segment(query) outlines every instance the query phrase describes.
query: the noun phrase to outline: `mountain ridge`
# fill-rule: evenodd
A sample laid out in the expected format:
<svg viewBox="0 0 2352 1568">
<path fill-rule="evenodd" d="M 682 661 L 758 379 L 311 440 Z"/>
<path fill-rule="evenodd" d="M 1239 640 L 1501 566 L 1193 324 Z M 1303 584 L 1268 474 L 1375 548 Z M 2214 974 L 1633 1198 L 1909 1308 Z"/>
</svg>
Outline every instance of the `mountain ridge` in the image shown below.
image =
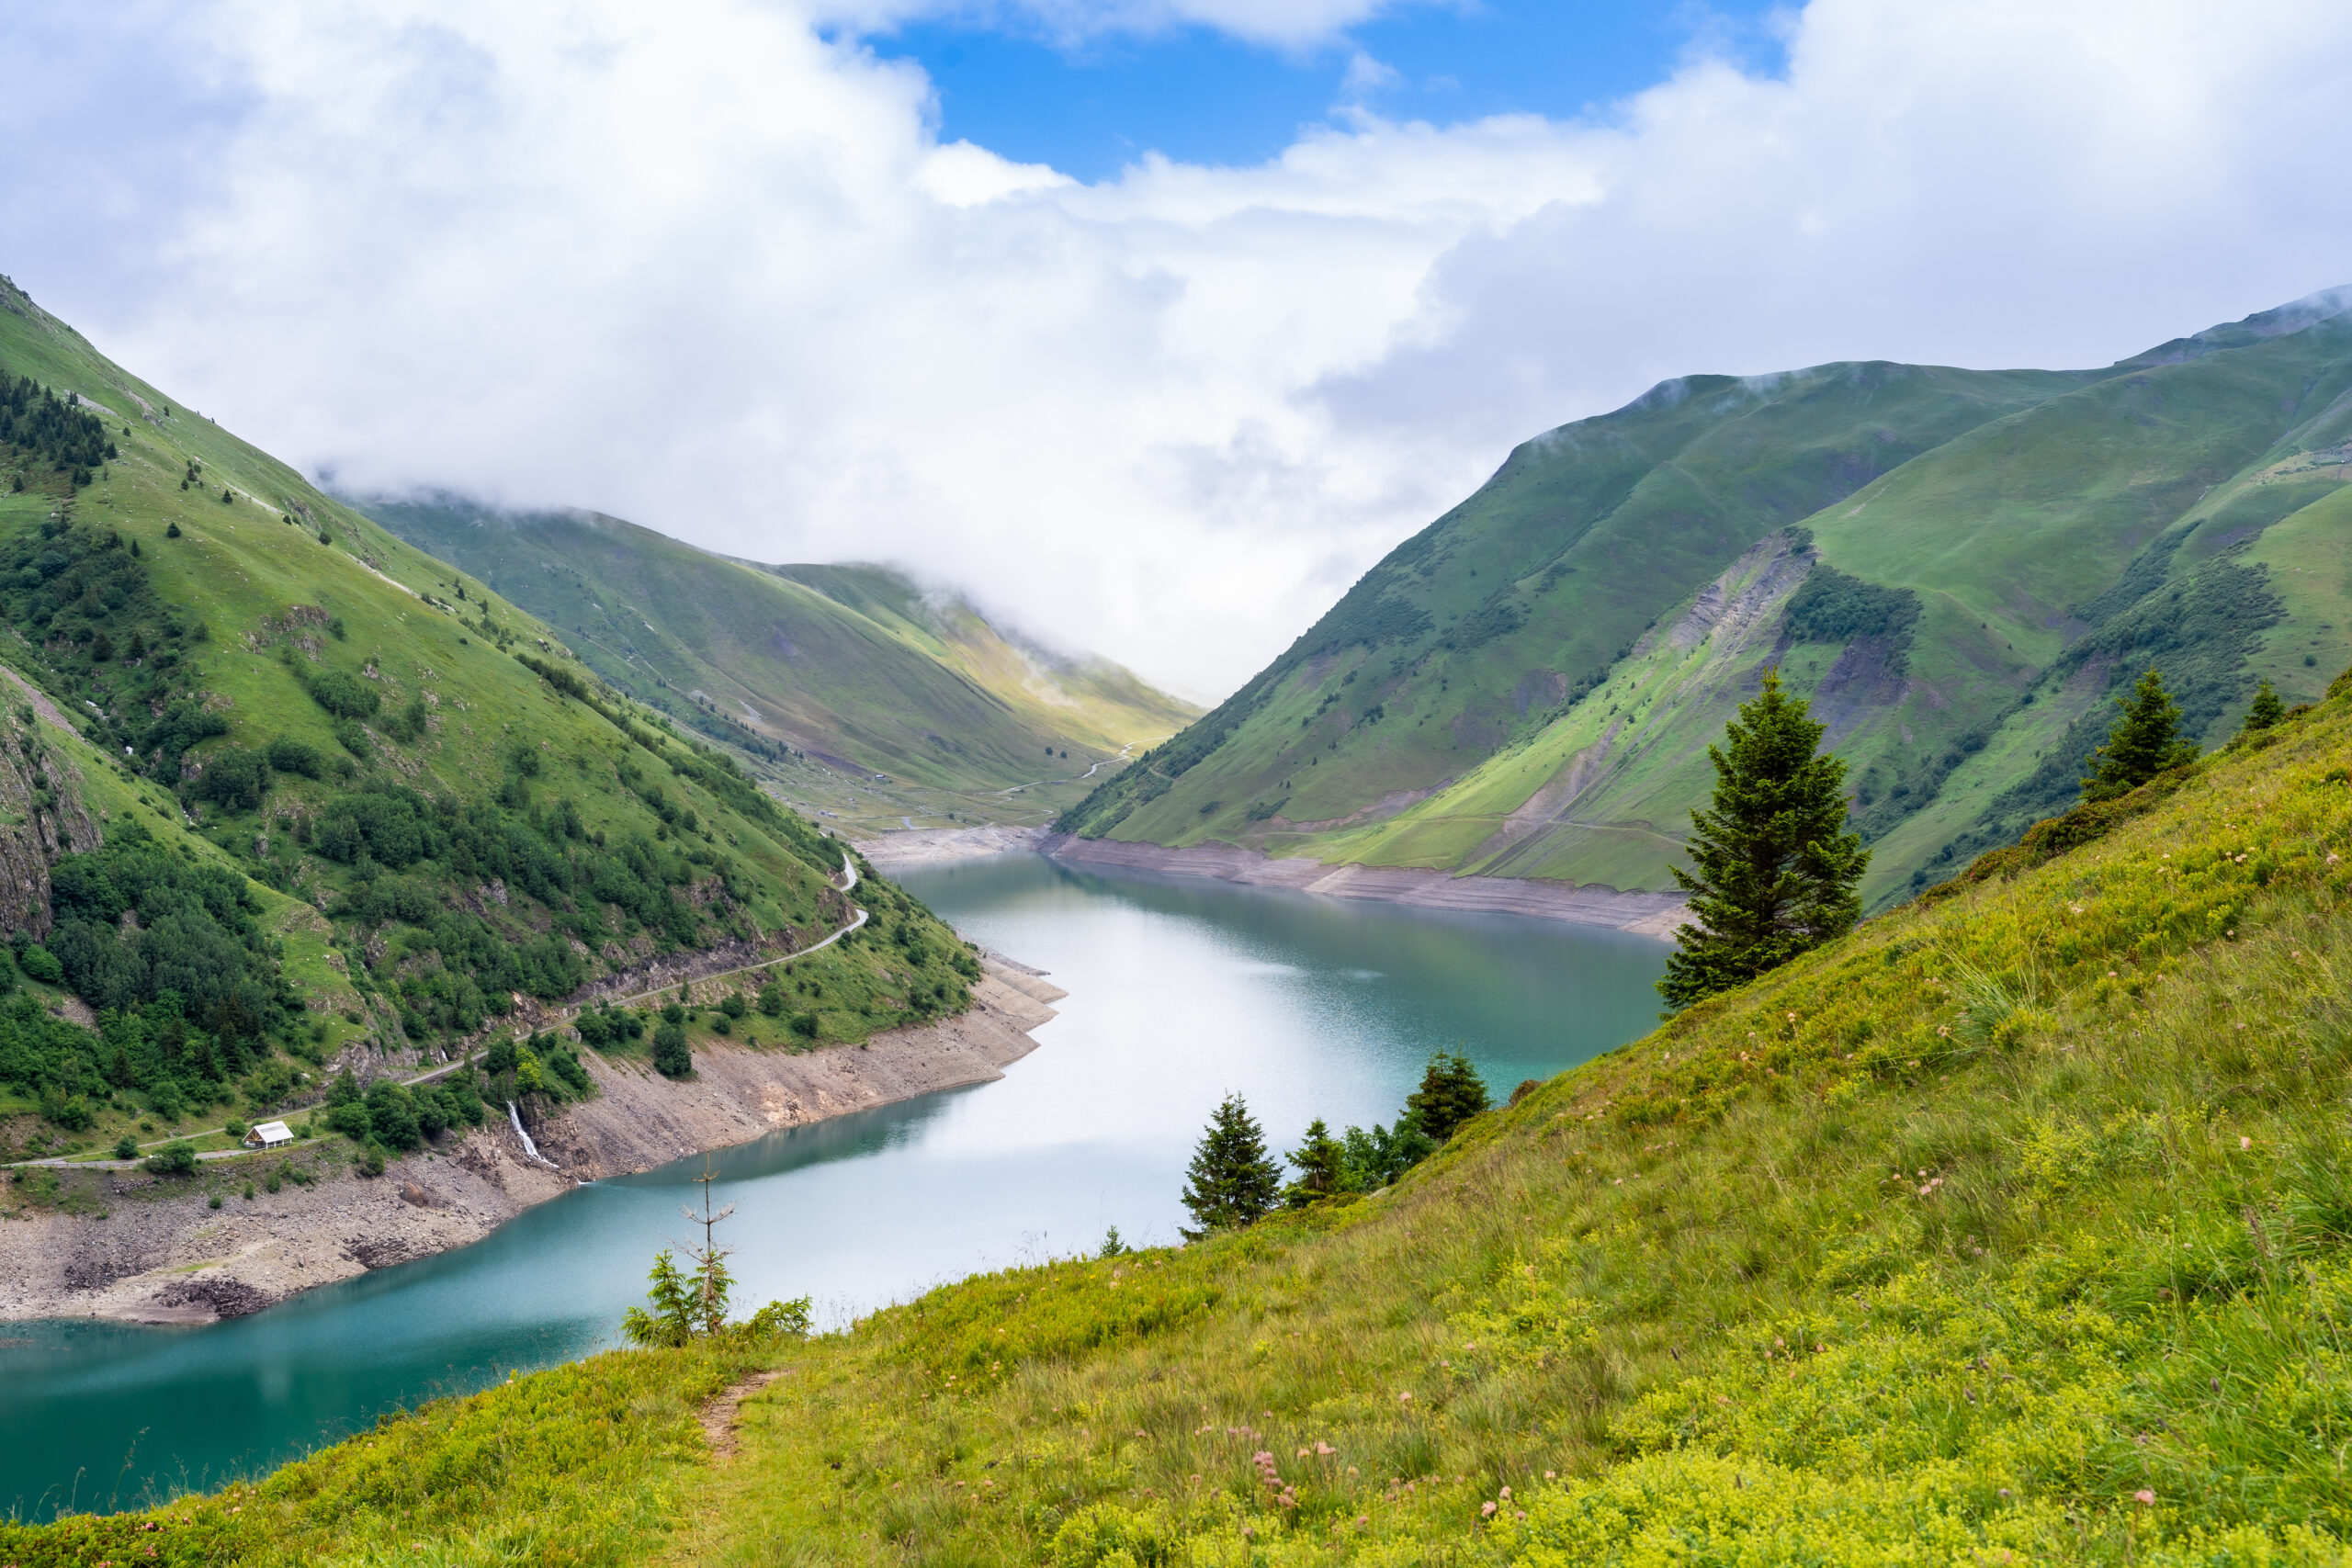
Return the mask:
<svg viewBox="0 0 2352 1568">
<path fill-rule="evenodd" d="M 907 808 L 938 819 L 1019 821 L 1037 817 L 1037 801 L 1098 764 L 1118 766 L 1128 749 L 1170 734 L 1197 711 L 1102 658 L 1061 653 L 994 622 L 955 589 L 928 588 L 899 569 L 867 563 L 776 565 L 711 553 L 633 523 L 581 508 L 506 513 L 447 495 L 361 502 L 362 510 L 411 542 L 478 575 L 560 626 L 601 677 L 738 750 L 786 795 L 874 826 L 895 826 Z M 795 764 L 812 759 L 839 777 Z"/>
<path fill-rule="evenodd" d="M 2216 733 L 2266 675 L 2292 697 L 2315 694 L 2318 670 L 2351 654 L 2352 588 L 2327 577 L 2352 423 L 2352 290 L 2334 288 L 2096 370 L 1984 372 L 1856 360 L 1767 376 L 1671 378 L 1623 407 L 1522 442 L 1481 490 L 1401 545 L 1236 695 L 1062 816 L 1063 831 L 1181 847 L 1216 840 L 1317 862 L 1541 877 L 1626 889 L 1661 890 L 1707 776 L 1704 749 L 1768 660 L 1821 706 L 1854 764 L 1854 812 L 1877 856 L 1869 893 L 1880 902 L 1918 887 L 2063 803 L 2126 666 L 2171 663 L 2195 734 Z M 1762 584 L 1736 581 L 1747 554 L 1776 536 L 1790 568 Z M 1737 631 L 1718 634 L 1707 618 L 1736 592 L 1751 595 Z"/>
</svg>

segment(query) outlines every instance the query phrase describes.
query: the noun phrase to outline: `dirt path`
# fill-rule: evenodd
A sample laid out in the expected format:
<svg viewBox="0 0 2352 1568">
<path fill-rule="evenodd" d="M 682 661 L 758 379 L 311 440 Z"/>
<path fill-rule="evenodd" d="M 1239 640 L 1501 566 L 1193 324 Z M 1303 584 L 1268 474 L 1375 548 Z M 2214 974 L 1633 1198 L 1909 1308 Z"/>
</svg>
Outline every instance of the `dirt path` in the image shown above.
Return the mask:
<svg viewBox="0 0 2352 1568">
<path fill-rule="evenodd" d="M 732 1458 L 737 1449 L 737 1424 L 742 1404 L 785 1375 L 787 1369 L 773 1369 L 751 1374 L 715 1396 L 700 1412 L 699 1420 L 715 1463 L 724 1464 Z"/>
</svg>

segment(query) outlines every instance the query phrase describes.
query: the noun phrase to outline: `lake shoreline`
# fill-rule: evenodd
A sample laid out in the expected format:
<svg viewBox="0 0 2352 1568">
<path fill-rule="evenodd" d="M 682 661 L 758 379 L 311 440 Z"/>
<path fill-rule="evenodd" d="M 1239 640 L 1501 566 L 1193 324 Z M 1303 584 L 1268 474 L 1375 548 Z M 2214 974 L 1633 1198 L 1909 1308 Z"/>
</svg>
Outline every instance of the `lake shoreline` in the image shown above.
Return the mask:
<svg viewBox="0 0 2352 1568">
<path fill-rule="evenodd" d="M 693 1078 L 668 1081 L 639 1062 L 582 1051 L 599 1093 L 559 1110 L 529 1131 L 546 1163 L 532 1160 L 498 1108 L 481 1128 L 388 1165 L 381 1177 L 363 1178 L 339 1159 L 323 1167 L 313 1183 L 265 1193 L 258 1184 L 279 1163 L 266 1156 L 209 1166 L 193 1181 L 109 1169 L 101 1187 L 108 1216 L 55 1211 L 0 1221 L 0 1321 L 93 1317 L 145 1324 L 206 1324 L 260 1311 L 310 1289 L 474 1243 L 521 1213 L 589 1181 L 632 1173 L 797 1127 L 954 1088 L 991 1081 L 1038 1044 L 1029 1032 L 1057 1015 L 1050 1004 L 1067 993 L 1011 964 L 990 964 L 965 1014 L 805 1054 L 733 1046 L 699 1048 Z"/>
<path fill-rule="evenodd" d="M 854 846 L 878 870 L 887 873 L 1004 853 L 1033 852 L 1069 865 L 1135 871 L 1288 889 L 1323 897 L 1363 900 L 1449 910 L 1510 914 L 1600 927 L 1668 942 L 1689 918 L 1687 903 L 1679 895 L 1621 890 L 1596 884 L 1579 886 L 1537 879 L 1462 876 L 1436 870 L 1325 863 L 1303 857 L 1276 858 L 1234 844 L 1219 842 L 1178 849 L 1151 844 L 1084 839 L 1046 829 L 990 826 L 967 829 L 917 829 L 859 841 Z"/>
</svg>

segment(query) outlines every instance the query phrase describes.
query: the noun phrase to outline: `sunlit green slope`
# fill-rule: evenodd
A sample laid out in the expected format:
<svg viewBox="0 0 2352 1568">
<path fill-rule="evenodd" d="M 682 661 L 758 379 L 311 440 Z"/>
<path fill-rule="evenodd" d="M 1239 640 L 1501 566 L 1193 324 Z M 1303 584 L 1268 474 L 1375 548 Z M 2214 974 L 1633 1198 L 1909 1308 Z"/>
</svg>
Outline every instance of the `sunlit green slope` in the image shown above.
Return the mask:
<svg viewBox="0 0 2352 1568">
<path fill-rule="evenodd" d="M 1709 773 L 1704 750 L 1769 661 L 1813 701 L 1854 769 L 1856 819 L 1875 851 L 1873 897 L 1923 885 L 2065 799 L 2105 722 L 2107 697 L 2152 662 L 2163 667 L 2200 737 L 2225 732 L 2263 675 L 2291 698 L 2309 697 L 2352 648 L 2343 487 L 2352 468 L 2352 296 L 2337 293 L 2178 342 L 2100 373 L 1989 373 L 1878 365 L 1837 366 L 1749 381 L 1701 378 L 1667 384 L 1627 409 L 1531 441 L 1470 501 L 1397 549 L 1244 692 L 1064 816 L 1073 831 L 1177 844 L 1216 837 L 1327 859 L 1661 889 Z"/>
<path fill-rule="evenodd" d="M 1189 1564 L 2342 1564 L 2352 1523 L 2352 678 L 2318 710 L 2100 812 L 2104 836 L 2037 865 L 2018 853 L 1480 1117 L 1397 1186 L 1182 1248 L 1021 1268 L 948 1285 L 810 1344 L 612 1354 L 407 1416 L 259 1483 L 139 1516 L 0 1533 L 6 1562 L 287 1562 Z"/>
<path fill-rule="evenodd" d="M 556 1003 L 592 979 L 665 953 L 736 942 L 807 945 L 844 923 L 840 845 L 767 797 L 724 752 L 674 734 L 573 660 L 556 630 L 312 489 L 295 472 L 107 361 L 69 328 L 0 283 L 0 370 L 103 438 L 96 466 L 60 465 L 30 425 L 0 438 L 0 841 L 14 953 L 0 956 L 0 1153 L 105 1145 L 125 1128 L 275 1108 L 317 1094 L 295 1077 L 364 1039 L 397 1060 L 476 1038 L 526 998 Z M 860 941 L 818 962 L 874 969 L 870 1009 L 824 1026 L 834 1036 L 936 1013 L 963 995 L 953 939 L 910 910 L 939 940 L 885 960 Z"/>
<path fill-rule="evenodd" d="M 874 565 L 763 567 L 717 557 L 629 523 L 585 512 L 500 514 L 448 500 L 368 503 L 368 513 L 417 547 L 463 568 L 557 626 L 606 680 L 717 737 L 758 751 L 757 740 L 782 744 L 842 769 L 968 794 L 973 813 L 984 816 L 995 791 L 1084 768 L 1173 732 L 1197 713 L 1107 661 L 1065 659 L 1002 631 L 958 596 L 925 592 L 899 572 Z"/>
</svg>

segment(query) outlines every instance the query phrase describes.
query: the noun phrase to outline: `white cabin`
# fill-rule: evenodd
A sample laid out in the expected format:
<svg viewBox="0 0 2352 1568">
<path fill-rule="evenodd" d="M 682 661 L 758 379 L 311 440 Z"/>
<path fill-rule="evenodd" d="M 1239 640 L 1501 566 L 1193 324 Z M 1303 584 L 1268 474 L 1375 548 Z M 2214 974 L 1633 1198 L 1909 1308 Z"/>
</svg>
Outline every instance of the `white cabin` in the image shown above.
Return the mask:
<svg viewBox="0 0 2352 1568">
<path fill-rule="evenodd" d="M 265 1150 L 290 1144 L 294 1141 L 294 1135 L 286 1122 L 278 1121 L 257 1124 L 249 1131 L 243 1141 L 246 1146 Z"/>
</svg>

